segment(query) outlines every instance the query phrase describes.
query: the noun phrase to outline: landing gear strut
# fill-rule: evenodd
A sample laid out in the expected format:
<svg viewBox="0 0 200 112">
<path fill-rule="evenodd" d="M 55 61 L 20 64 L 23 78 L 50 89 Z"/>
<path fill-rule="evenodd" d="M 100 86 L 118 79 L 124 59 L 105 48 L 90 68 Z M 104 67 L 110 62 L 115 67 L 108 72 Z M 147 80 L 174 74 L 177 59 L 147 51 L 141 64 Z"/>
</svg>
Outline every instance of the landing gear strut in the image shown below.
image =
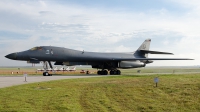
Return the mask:
<svg viewBox="0 0 200 112">
<path fill-rule="evenodd" d="M 54 72 L 55 73 L 55 71 L 53 69 L 52 65 L 50 61 L 46 62 L 48 61 L 44 61 L 43 63 L 44 73 L 43 71 L 43 76 L 52 76 L 52 74 L 50 74 L 47 72 L 48 68 L 48 63 L 50 67 Z"/>
</svg>

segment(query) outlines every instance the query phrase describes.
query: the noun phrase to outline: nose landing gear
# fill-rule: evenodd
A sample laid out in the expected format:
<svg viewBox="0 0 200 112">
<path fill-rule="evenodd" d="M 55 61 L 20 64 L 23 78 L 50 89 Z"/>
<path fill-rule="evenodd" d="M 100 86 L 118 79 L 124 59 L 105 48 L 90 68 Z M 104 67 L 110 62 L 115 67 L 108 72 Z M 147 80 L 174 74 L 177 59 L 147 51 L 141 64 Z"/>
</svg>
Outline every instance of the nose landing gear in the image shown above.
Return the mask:
<svg viewBox="0 0 200 112">
<path fill-rule="evenodd" d="M 51 70 L 55 72 L 54 73 L 56 72 L 53 70 L 53 67 L 50 61 L 44 61 L 43 63 L 44 73 L 43 71 L 43 76 L 51 76 L 53 75 L 48 73 L 48 71 L 47 73 L 49 67 L 51 68 Z M 48 68 L 48 63 L 49 65 L 49 66 Z"/>
</svg>

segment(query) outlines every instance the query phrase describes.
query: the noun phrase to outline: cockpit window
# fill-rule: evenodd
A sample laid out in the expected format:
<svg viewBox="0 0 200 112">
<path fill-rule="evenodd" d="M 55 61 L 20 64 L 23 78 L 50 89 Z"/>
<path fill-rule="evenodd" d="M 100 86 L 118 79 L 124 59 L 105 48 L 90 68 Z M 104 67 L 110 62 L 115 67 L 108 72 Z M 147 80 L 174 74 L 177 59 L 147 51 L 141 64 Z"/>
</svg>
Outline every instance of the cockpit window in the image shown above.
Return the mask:
<svg viewBox="0 0 200 112">
<path fill-rule="evenodd" d="M 42 50 L 42 47 L 35 47 L 30 49 L 32 51 L 38 50 Z"/>
<path fill-rule="evenodd" d="M 42 50 L 42 47 L 38 47 L 38 50 Z"/>
<path fill-rule="evenodd" d="M 37 47 L 32 48 L 30 49 L 31 51 L 36 50 L 37 50 Z"/>
</svg>

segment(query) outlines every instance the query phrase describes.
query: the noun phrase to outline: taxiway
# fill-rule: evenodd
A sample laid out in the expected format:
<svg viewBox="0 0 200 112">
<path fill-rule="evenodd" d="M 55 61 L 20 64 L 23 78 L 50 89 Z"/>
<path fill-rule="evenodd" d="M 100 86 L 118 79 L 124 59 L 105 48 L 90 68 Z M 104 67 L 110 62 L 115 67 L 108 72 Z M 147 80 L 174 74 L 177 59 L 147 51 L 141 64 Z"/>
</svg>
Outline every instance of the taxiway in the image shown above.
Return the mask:
<svg viewBox="0 0 200 112">
<path fill-rule="evenodd" d="M 12 86 L 24 84 L 39 82 L 48 81 L 54 80 L 67 79 L 83 78 L 99 77 L 103 77 L 101 76 L 51 76 L 47 77 L 41 76 L 29 76 L 26 78 L 27 82 L 25 82 L 25 77 L 19 76 L 0 76 L 0 88 L 2 88 Z"/>
</svg>

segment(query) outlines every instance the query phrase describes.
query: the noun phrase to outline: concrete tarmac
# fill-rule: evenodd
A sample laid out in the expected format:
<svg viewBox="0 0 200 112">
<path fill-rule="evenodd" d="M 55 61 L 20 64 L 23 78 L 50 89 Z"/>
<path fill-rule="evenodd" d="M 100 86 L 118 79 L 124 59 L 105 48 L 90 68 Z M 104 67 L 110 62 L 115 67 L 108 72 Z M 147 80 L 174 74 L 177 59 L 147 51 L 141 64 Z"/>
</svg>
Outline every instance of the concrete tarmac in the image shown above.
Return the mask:
<svg viewBox="0 0 200 112">
<path fill-rule="evenodd" d="M 28 81 L 26 83 L 25 81 L 25 77 L 19 76 L 0 76 L 0 88 L 2 88 L 12 86 L 24 84 L 39 82 L 48 81 L 54 80 L 65 79 L 71 79 L 80 78 L 84 78 L 99 77 L 103 77 L 101 76 L 27 76 L 26 80 Z"/>
</svg>

